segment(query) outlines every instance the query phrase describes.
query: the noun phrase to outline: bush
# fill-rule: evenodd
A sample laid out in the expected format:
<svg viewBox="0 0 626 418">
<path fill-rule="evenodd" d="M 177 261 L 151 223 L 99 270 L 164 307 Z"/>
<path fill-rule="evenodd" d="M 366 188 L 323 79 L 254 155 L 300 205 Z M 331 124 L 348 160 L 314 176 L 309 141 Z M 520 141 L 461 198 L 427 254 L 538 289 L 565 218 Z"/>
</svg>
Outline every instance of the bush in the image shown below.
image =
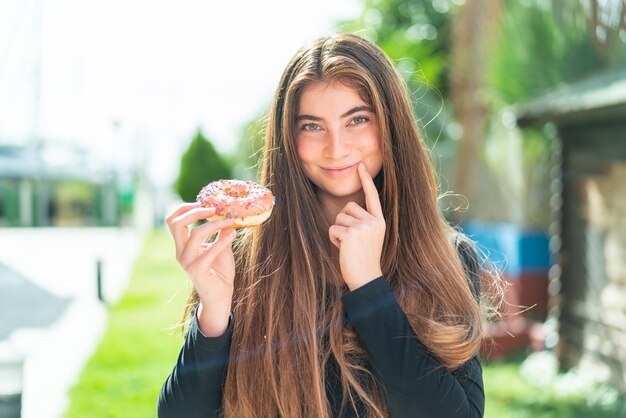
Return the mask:
<svg viewBox="0 0 626 418">
<path fill-rule="evenodd" d="M 222 179 L 227 179 L 231 177 L 231 168 L 215 149 L 212 143 L 198 130 L 184 154 L 182 155 L 179 174 L 174 186 L 176 193 L 180 196 L 183 201 L 195 201 L 196 197 L 203 186 L 212 181 Z"/>
</svg>

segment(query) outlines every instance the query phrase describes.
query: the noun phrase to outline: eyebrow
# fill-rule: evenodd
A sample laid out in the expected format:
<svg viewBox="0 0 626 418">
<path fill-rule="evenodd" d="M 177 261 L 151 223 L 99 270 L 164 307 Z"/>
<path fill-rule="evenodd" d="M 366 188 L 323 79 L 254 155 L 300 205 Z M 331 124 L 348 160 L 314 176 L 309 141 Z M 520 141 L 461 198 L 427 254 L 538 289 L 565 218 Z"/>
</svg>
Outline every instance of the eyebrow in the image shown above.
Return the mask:
<svg viewBox="0 0 626 418">
<path fill-rule="evenodd" d="M 340 118 L 344 118 L 358 112 L 363 111 L 373 112 L 372 108 L 368 106 L 358 106 L 349 110 L 340 116 Z M 296 118 L 297 121 L 306 120 L 320 121 L 323 119 L 321 117 L 305 114 L 301 114 L 303 115 L 298 115 Z"/>
</svg>

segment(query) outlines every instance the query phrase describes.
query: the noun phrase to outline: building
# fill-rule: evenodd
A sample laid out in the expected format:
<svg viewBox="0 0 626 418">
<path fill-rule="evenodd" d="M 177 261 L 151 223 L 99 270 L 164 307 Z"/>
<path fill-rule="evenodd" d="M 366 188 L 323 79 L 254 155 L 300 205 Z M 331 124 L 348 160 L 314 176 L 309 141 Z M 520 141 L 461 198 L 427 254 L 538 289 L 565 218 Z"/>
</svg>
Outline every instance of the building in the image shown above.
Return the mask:
<svg viewBox="0 0 626 418">
<path fill-rule="evenodd" d="M 111 226 L 120 224 L 120 212 L 116 184 L 116 176 L 113 170 L 95 162 L 84 150 L 59 145 L 44 144 L 35 146 L 0 145 L 0 226 Z"/>
<path fill-rule="evenodd" d="M 626 391 L 626 68 L 601 74 L 542 97 L 517 109 L 518 125 L 541 127 L 554 133 L 555 178 L 552 184 L 552 199 L 553 223 L 550 228 L 550 245 L 554 264 L 550 271 L 549 321 L 556 325 L 554 334 L 546 340 L 553 343 L 561 368 L 577 367 Z"/>
</svg>

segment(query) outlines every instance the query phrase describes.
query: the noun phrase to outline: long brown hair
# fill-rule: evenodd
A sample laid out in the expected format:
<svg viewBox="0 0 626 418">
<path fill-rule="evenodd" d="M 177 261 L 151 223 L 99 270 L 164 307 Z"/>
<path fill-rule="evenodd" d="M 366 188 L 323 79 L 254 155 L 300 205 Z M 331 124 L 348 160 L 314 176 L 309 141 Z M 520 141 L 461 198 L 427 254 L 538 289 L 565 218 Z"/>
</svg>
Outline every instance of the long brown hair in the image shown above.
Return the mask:
<svg viewBox="0 0 626 418">
<path fill-rule="evenodd" d="M 387 227 L 381 262 L 382 271 L 417 336 L 448 370 L 454 370 L 477 353 L 483 332 L 481 314 L 449 234 L 451 230 L 437 206 L 437 186 L 428 153 L 416 127 L 406 85 L 387 56 L 373 43 L 354 35 L 342 34 L 319 39 L 299 50 L 284 71 L 268 118 L 260 182 L 270 188 L 276 197 L 276 204 L 271 218 L 259 227 L 246 231 L 240 238 L 235 250 L 237 265 L 233 306 L 233 330 L 230 357 L 224 389 L 224 413 L 226 417 L 330 417 L 325 388 L 325 363 L 333 356 L 339 366 L 344 402 L 354 403 L 360 397 L 369 417 L 388 417 L 380 387 L 366 365 L 366 354 L 358 343 L 354 329 L 345 325 L 341 297 L 347 289 L 333 260 L 328 230 L 314 187 L 303 172 L 295 146 L 295 121 L 301 91 L 315 81 L 339 81 L 354 87 L 377 115 L 382 146 L 383 168 L 375 178 Z"/>
</svg>

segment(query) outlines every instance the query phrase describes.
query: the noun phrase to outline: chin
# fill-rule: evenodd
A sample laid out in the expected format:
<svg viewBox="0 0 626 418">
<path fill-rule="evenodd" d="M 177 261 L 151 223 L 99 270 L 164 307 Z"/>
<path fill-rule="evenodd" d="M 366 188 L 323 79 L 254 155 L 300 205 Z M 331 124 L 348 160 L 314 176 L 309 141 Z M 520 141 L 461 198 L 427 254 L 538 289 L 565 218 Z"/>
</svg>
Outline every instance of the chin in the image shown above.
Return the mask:
<svg viewBox="0 0 626 418">
<path fill-rule="evenodd" d="M 360 185 L 356 187 L 351 185 L 347 185 L 343 187 L 339 186 L 340 187 L 328 187 L 322 188 L 328 195 L 340 198 L 348 197 L 359 193 L 362 189 Z"/>
</svg>

